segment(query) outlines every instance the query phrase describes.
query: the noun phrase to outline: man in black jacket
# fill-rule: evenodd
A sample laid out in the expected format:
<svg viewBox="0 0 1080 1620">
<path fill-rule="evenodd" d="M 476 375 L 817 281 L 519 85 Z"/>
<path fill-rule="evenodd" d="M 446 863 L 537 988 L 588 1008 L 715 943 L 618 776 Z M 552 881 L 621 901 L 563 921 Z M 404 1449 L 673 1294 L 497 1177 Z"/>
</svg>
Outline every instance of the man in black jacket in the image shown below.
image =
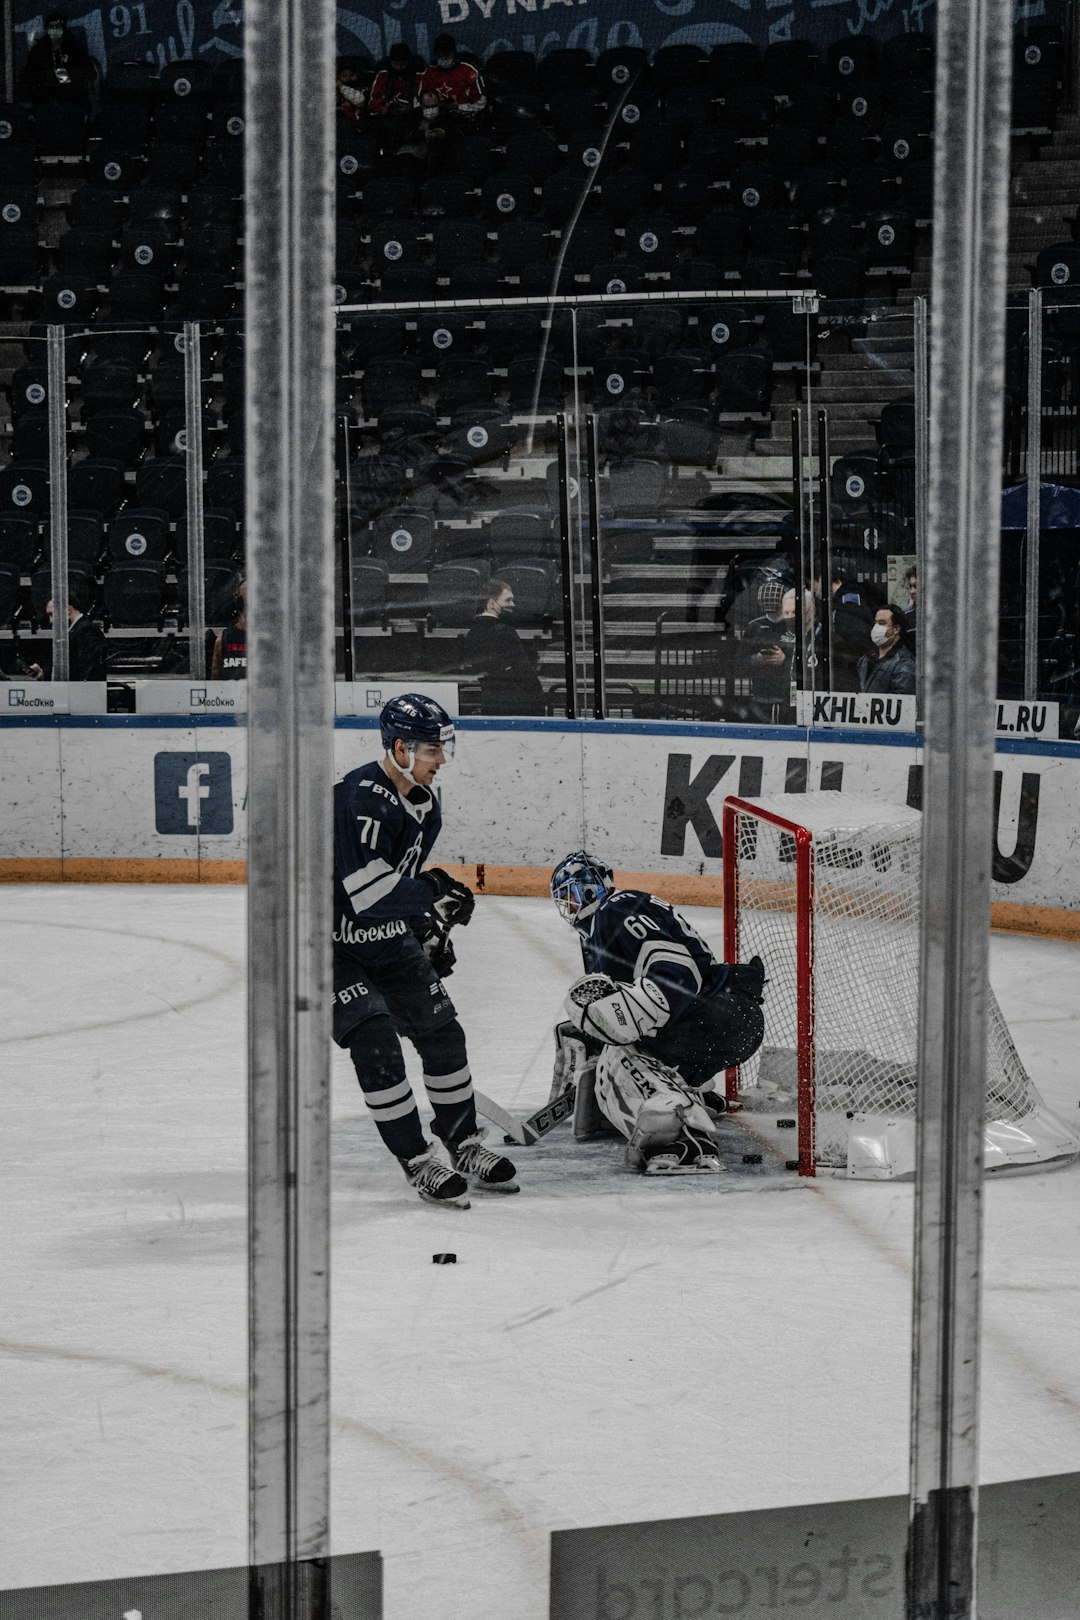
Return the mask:
<svg viewBox="0 0 1080 1620">
<path fill-rule="evenodd" d="M 104 633 L 95 623 L 84 615 L 76 603 L 69 600 L 67 612 L 69 627 L 69 681 L 101 681 L 106 679 L 108 647 Z M 44 679 L 43 667 L 33 663 L 26 672 L 34 679 Z M 50 599 L 45 607 L 51 624 L 54 616 L 54 602 Z"/>
<path fill-rule="evenodd" d="M 526 650 L 510 621 L 515 605 L 512 587 L 502 579 L 492 579 L 484 588 L 484 605 L 465 639 L 464 658 L 466 666 L 482 676 L 481 712 L 491 715 L 542 715 L 545 711 L 543 688 Z"/>
<path fill-rule="evenodd" d="M 21 96 L 36 106 L 48 103 L 65 105 L 84 112 L 89 110 L 91 89 L 95 76 L 95 68 L 84 41 L 69 29 L 66 17 L 60 11 L 53 11 L 45 18 L 45 32 L 30 49 L 20 80 Z"/>
<path fill-rule="evenodd" d="M 859 659 L 858 674 L 860 690 L 865 692 L 904 695 L 914 695 L 916 690 L 916 670 L 915 659 L 902 638 L 900 611 L 891 605 L 877 610 L 870 634 L 874 651 Z"/>
</svg>

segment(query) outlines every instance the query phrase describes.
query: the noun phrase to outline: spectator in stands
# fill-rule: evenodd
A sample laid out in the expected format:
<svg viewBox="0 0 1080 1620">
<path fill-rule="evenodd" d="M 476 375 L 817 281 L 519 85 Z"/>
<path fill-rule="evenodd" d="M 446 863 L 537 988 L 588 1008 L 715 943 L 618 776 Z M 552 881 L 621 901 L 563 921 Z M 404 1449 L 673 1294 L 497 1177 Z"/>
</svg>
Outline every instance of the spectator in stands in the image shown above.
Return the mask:
<svg viewBox="0 0 1080 1620">
<path fill-rule="evenodd" d="M 215 640 L 211 662 L 211 678 L 216 680 L 245 679 L 247 675 L 246 624 L 246 580 L 241 580 L 237 588 L 235 613 L 231 624 L 218 634 Z"/>
<path fill-rule="evenodd" d="M 461 113 L 472 116 L 482 111 L 487 105 L 482 79 L 476 67 L 462 59 L 452 36 L 442 33 L 434 42 L 432 62 L 421 74 L 417 83 L 417 98 L 426 90 L 433 90 L 441 101 L 449 102 Z"/>
<path fill-rule="evenodd" d="M 421 91 L 419 105 L 413 115 L 416 121 L 397 148 L 396 156 L 411 159 L 424 168 L 441 171 L 452 166 L 454 112 L 449 103 L 440 100 L 436 92 L 429 89 Z"/>
<path fill-rule="evenodd" d="M 336 80 L 337 100 L 337 113 L 340 118 L 354 119 L 362 112 L 368 101 L 368 93 L 364 87 L 359 70 L 347 64 L 339 69 Z"/>
<path fill-rule="evenodd" d="M 751 712 L 754 719 L 768 723 L 791 723 L 794 719 L 793 691 L 797 593 L 793 587 L 784 591 L 777 581 L 774 587 L 780 599 L 772 606 L 762 591 L 761 599 L 765 612 L 748 625 L 741 644 L 747 652 Z"/>
<path fill-rule="evenodd" d="M 909 596 L 908 604 L 901 609 L 902 627 L 905 639 L 913 652 L 915 650 L 917 633 L 917 567 L 913 565 L 907 569 L 904 578 Z"/>
<path fill-rule="evenodd" d="M 832 691 L 855 691 L 859 689 L 858 666 L 863 656 L 873 651 L 871 635 L 875 611 L 881 599 L 865 587 L 847 578 L 839 569 L 833 569 L 830 583 L 831 623 L 831 664 L 829 684 Z M 815 597 L 820 594 L 820 581 L 814 580 Z"/>
<path fill-rule="evenodd" d="M 860 659 L 858 666 L 859 689 L 864 692 L 903 695 L 914 695 L 916 688 L 916 667 L 914 657 L 904 641 L 901 627 L 902 615 L 898 608 L 891 605 L 877 609 L 871 634 L 873 651 Z"/>
<path fill-rule="evenodd" d="M 73 594 L 69 593 L 67 612 L 68 621 L 69 681 L 101 681 L 106 678 L 107 670 L 108 644 L 103 631 L 83 613 Z M 28 677 L 37 680 L 45 679 L 45 673 L 42 665 L 32 664 L 26 670 Z M 54 602 L 50 598 L 45 607 L 51 625 L 54 617 Z"/>
<path fill-rule="evenodd" d="M 368 100 L 368 108 L 372 117 L 382 119 L 403 119 L 408 125 L 412 123 L 420 66 L 406 45 L 399 42 L 392 46 L 385 61 L 376 72 Z"/>
<path fill-rule="evenodd" d="M 512 587 L 502 579 L 491 579 L 485 587 L 479 615 L 465 638 L 464 657 L 466 666 L 481 676 L 481 713 L 499 715 L 541 715 L 545 710 L 543 689 L 527 650 L 510 622 L 515 604 Z"/>
<path fill-rule="evenodd" d="M 53 10 L 46 17 L 44 35 L 31 47 L 21 76 L 20 87 L 22 98 L 38 106 L 48 103 L 60 104 L 82 112 L 89 111 L 91 89 L 95 76 L 95 68 L 84 41 L 69 30 L 65 14 Z"/>
</svg>

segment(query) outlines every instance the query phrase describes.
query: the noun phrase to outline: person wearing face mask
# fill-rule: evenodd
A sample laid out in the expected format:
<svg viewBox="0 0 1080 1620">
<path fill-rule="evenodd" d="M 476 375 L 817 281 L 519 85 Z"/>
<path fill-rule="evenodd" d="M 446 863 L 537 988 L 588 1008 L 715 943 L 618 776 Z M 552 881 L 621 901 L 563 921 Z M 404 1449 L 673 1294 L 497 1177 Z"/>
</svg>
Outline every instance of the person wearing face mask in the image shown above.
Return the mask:
<svg viewBox="0 0 1080 1620">
<path fill-rule="evenodd" d="M 418 107 L 412 111 L 413 126 L 397 147 L 396 156 L 410 160 L 428 173 L 437 173 L 452 168 L 454 147 L 453 110 L 449 103 L 441 101 L 433 90 L 421 91 Z"/>
<path fill-rule="evenodd" d="M 89 111 L 90 90 L 95 74 L 94 64 L 83 41 L 69 30 L 64 14 L 54 10 L 45 18 L 45 33 L 31 48 L 22 74 L 20 87 L 23 98 L 38 106 L 49 103 L 60 104 L 82 112 Z"/>
<path fill-rule="evenodd" d="M 887 605 L 877 610 L 870 636 L 874 650 L 859 660 L 858 673 L 860 691 L 914 696 L 916 688 L 916 666 L 914 657 L 902 638 L 900 610 Z"/>
<path fill-rule="evenodd" d="M 444 34 L 436 38 L 433 49 L 433 61 L 422 72 L 417 82 L 418 101 L 425 90 L 433 90 L 441 101 L 449 103 L 459 112 L 473 117 L 487 106 L 482 79 L 476 67 L 461 58 L 452 35 Z"/>
<path fill-rule="evenodd" d="M 545 711 L 543 688 L 526 649 L 511 622 L 515 606 L 513 589 L 505 580 L 493 579 L 485 585 L 480 613 L 465 638 L 464 657 L 466 666 L 482 678 L 481 712 L 494 715 L 542 715 Z"/>
<path fill-rule="evenodd" d="M 391 47 L 385 62 L 378 70 L 372 83 L 369 101 L 369 113 L 376 118 L 412 117 L 418 74 L 420 70 L 419 63 L 407 46 L 399 41 Z"/>
</svg>

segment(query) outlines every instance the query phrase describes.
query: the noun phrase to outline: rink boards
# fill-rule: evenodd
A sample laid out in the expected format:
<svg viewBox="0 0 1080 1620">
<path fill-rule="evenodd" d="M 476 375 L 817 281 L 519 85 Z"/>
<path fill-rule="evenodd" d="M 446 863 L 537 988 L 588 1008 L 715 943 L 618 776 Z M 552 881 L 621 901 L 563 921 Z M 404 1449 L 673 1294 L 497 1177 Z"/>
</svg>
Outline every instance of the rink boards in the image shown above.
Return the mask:
<svg viewBox="0 0 1080 1620">
<path fill-rule="evenodd" d="M 606 857 L 621 874 L 681 903 L 720 904 L 721 812 L 725 794 L 795 793 L 821 788 L 918 806 L 921 792 L 921 746 L 914 734 L 627 721 L 461 720 L 457 757 L 440 779 L 446 825 L 439 850 L 443 863 L 460 865 L 477 888 L 495 893 L 544 893 L 551 865 L 570 850 L 585 846 Z M 246 741 L 243 716 L 45 715 L 1 720 L 5 766 L 0 783 L 0 879 L 7 881 L 243 882 L 245 849 Z M 1080 828 L 1074 808 L 1080 799 L 1080 744 L 1004 738 L 997 745 L 994 876 L 995 924 L 1080 938 Z M 336 765 L 341 774 L 380 753 L 375 722 L 339 716 L 336 731 Z"/>
</svg>

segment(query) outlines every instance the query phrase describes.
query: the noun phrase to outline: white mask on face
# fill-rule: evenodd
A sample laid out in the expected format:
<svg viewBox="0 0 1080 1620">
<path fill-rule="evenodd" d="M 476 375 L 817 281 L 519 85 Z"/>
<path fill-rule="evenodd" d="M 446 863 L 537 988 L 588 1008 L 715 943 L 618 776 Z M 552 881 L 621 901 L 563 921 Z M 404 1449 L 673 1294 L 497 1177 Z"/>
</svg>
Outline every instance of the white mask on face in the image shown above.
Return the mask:
<svg viewBox="0 0 1080 1620">
<path fill-rule="evenodd" d="M 888 630 L 886 626 L 879 623 L 875 623 L 870 632 L 870 638 L 874 645 L 878 647 L 884 645 L 888 638 Z"/>
<path fill-rule="evenodd" d="M 439 108 L 432 106 L 422 108 L 422 117 L 426 120 L 432 120 L 438 117 Z"/>
</svg>

